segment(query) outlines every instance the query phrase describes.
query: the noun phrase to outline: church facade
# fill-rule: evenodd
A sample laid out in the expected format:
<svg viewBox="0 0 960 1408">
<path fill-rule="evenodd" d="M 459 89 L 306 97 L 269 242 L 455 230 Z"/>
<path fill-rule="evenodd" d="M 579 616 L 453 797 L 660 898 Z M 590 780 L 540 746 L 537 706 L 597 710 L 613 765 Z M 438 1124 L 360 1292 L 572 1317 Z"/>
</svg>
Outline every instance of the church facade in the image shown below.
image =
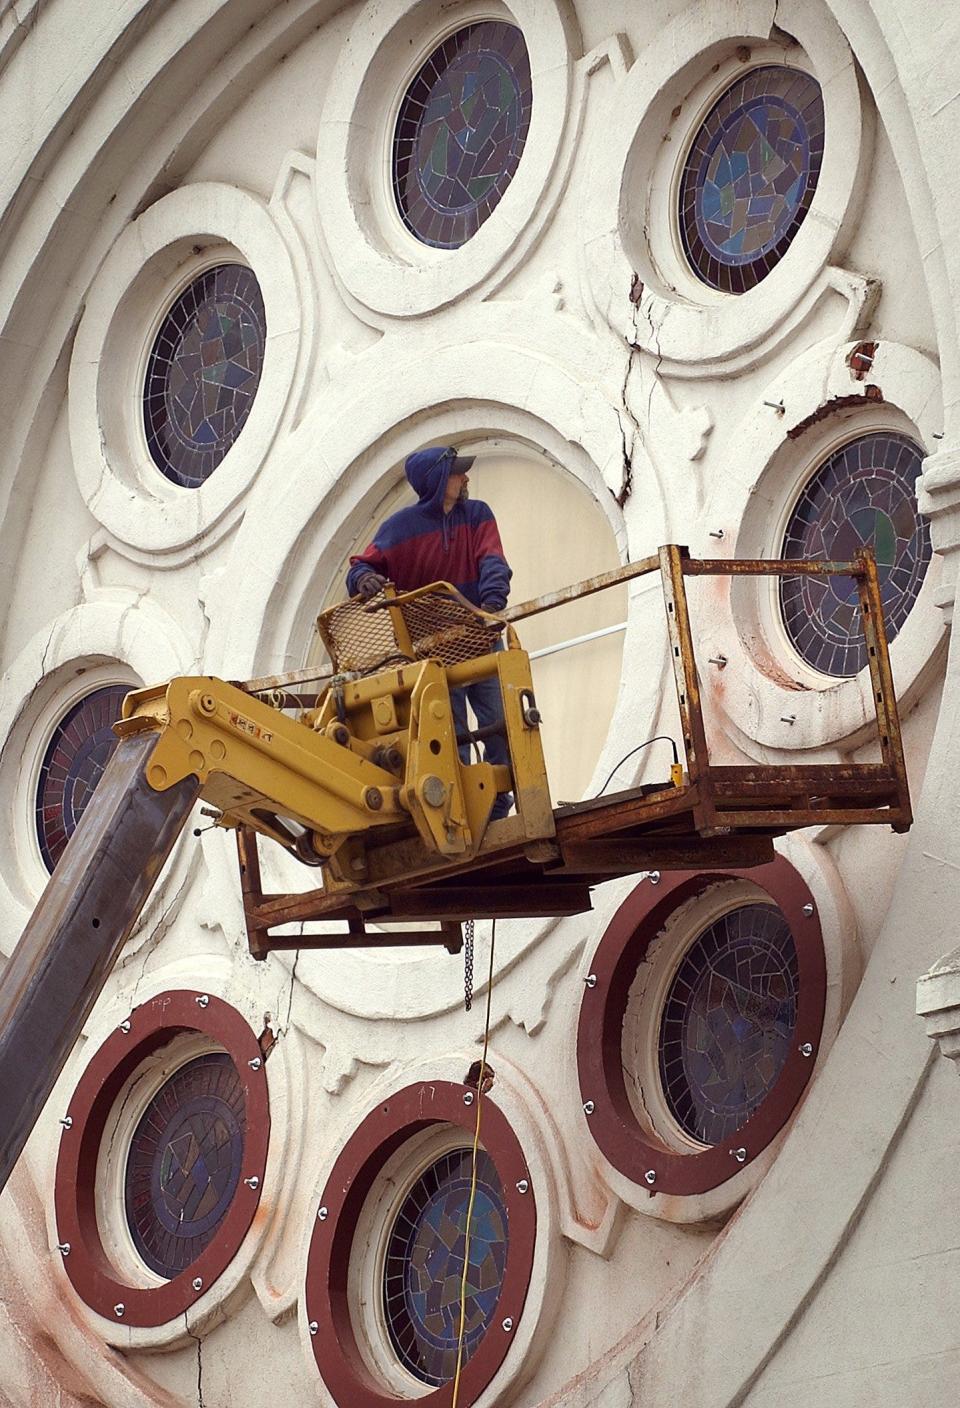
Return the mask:
<svg viewBox="0 0 960 1408">
<path fill-rule="evenodd" d="M 650 872 L 596 887 L 589 914 L 496 923 L 489 1061 L 465 1301 L 461 1217 L 470 1168 L 492 925 L 477 922 L 474 1005 L 464 1011 L 464 963 L 439 947 L 249 954 L 233 836 L 200 821 L 180 839 L 0 1201 L 0 1400 L 15 1405 L 235 1408 L 272 1399 L 361 1408 L 404 1402 L 533 1408 L 774 1408 L 947 1402 L 960 1364 L 956 1119 L 960 976 L 954 918 L 960 910 L 960 676 L 950 637 L 960 541 L 959 17 L 897 0 L 454 0 L 120 0 L 112 6 L 14 0 L 0 10 L 0 96 L 7 155 L 0 193 L 0 562 L 0 950 L 8 958 L 104 768 L 124 693 L 183 674 L 243 680 L 324 664 L 316 614 L 343 596 L 346 567 L 388 513 L 412 501 L 403 461 L 436 444 L 476 457 L 469 490 L 496 512 L 516 603 L 682 543 L 697 557 L 850 558 L 864 545 L 877 553 L 915 817 L 912 828 L 822 825 L 778 840 L 775 862 L 756 868 Z M 701 579 L 689 594 L 711 757 L 729 765 L 865 762 L 878 756 L 875 701 L 855 592 L 802 577 Z M 655 574 L 535 616 L 518 628 L 531 657 L 554 804 L 664 778 L 679 725 L 664 605 Z M 310 889 L 317 875 L 263 846 L 264 890 Z"/>
</svg>

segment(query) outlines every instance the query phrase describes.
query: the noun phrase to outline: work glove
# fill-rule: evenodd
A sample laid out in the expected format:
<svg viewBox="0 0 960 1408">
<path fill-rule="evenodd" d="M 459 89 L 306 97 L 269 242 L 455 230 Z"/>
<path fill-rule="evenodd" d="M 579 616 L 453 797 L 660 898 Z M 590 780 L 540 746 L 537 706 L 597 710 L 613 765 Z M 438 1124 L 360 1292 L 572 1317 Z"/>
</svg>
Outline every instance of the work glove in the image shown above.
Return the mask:
<svg viewBox="0 0 960 1408">
<path fill-rule="evenodd" d="M 500 615 L 505 609 L 505 603 L 501 601 L 490 601 L 488 600 L 481 603 L 481 610 L 486 613 L 492 615 Z"/>
<path fill-rule="evenodd" d="M 385 578 L 375 572 L 371 571 L 359 578 L 356 584 L 357 594 L 363 601 L 369 601 L 381 591 L 386 582 Z"/>
</svg>

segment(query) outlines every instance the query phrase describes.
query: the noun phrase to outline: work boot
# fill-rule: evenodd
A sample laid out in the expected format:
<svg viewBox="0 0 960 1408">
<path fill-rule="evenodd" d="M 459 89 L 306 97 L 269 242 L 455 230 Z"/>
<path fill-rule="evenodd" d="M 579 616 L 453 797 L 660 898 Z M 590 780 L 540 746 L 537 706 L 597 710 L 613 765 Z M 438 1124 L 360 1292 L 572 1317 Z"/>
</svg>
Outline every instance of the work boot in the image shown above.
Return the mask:
<svg viewBox="0 0 960 1408">
<path fill-rule="evenodd" d="M 490 815 L 490 820 L 494 821 L 502 819 L 507 816 L 512 809 L 514 804 L 514 797 L 511 791 L 498 793 Z"/>
</svg>

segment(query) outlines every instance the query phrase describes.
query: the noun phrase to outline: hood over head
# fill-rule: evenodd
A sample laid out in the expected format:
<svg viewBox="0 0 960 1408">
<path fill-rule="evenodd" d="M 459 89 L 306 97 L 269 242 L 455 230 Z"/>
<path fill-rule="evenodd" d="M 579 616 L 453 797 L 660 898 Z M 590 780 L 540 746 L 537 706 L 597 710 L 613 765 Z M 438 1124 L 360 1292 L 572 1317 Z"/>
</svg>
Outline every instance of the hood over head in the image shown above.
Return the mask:
<svg viewBox="0 0 960 1408">
<path fill-rule="evenodd" d="M 450 473 L 467 473 L 474 461 L 474 456 L 459 457 L 453 446 L 428 448 L 414 453 L 406 459 L 404 468 L 407 479 L 418 496 L 421 506 L 441 512 Z"/>
</svg>

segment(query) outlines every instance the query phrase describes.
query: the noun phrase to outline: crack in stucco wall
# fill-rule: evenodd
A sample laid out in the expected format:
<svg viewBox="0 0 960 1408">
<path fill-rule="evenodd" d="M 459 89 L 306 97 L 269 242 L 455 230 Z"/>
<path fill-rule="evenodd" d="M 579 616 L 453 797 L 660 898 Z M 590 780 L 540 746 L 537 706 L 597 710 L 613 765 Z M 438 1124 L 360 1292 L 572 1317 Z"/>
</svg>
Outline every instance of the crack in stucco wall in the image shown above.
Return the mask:
<svg viewBox="0 0 960 1408">
<path fill-rule="evenodd" d="M 196 1382 L 197 1408 L 205 1408 L 203 1393 L 202 1337 L 194 1332 L 191 1328 L 188 1321 L 188 1313 L 184 1311 L 184 1323 L 187 1334 L 195 1341 L 197 1348 L 197 1378 Z"/>
<path fill-rule="evenodd" d="M 295 951 L 295 955 L 291 970 L 287 1009 L 285 1021 L 277 1036 L 284 1036 L 289 1032 L 291 1024 L 292 1005 L 293 1001 L 297 976 L 297 969 L 302 952 L 299 948 Z M 300 926 L 301 937 L 303 933 L 303 922 Z"/>
<path fill-rule="evenodd" d="M 620 405 L 616 408 L 621 437 L 622 477 L 620 491 L 615 497 L 619 508 L 623 508 L 632 491 L 633 485 L 633 459 L 638 441 L 642 439 L 640 425 L 629 403 L 629 384 L 635 365 L 637 355 L 640 349 L 637 343 L 637 322 L 639 311 L 639 302 L 643 292 L 643 285 L 638 276 L 634 275 L 630 296 L 632 306 L 633 338 L 627 341 L 627 359 L 620 391 Z M 629 438 L 625 418 L 630 427 Z"/>
</svg>

